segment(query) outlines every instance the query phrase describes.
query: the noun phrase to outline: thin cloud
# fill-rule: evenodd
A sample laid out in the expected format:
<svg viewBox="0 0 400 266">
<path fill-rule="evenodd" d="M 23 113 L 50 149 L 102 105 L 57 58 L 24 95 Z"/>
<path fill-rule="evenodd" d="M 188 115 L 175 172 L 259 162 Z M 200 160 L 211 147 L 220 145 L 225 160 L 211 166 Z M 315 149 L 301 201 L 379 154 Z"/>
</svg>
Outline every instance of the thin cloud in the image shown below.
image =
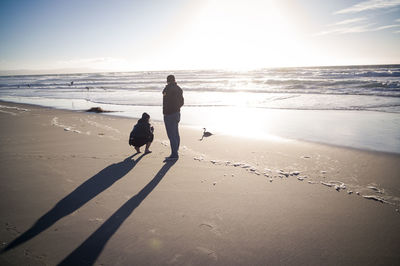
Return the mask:
<svg viewBox="0 0 400 266">
<path fill-rule="evenodd" d="M 400 6 L 400 0 L 371 0 L 367 1 L 364 1 L 347 8 L 337 11 L 334 14 L 356 13 L 368 10 L 384 9 L 393 7 L 398 6 Z"/>
<path fill-rule="evenodd" d="M 333 34 L 339 34 L 358 33 L 370 31 L 370 27 L 375 24 L 367 24 L 365 25 L 358 25 L 346 27 L 342 27 L 330 29 L 316 34 L 316 36 L 328 35 Z"/>
<path fill-rule="evenodd" d="M 383 30 L 387 29 L 400 27 L 400 24 L 386 25 L 385 26 L 373 27 L 374 23 L 370 24 L 362 25 L 348 26 L 350 27 L 343 27 L 335 28 L 317 33 L 316 36 L 326 35 L 331 34 L 343 34 L 356 33 L 371 32 Z M 398 33 L 397 31 L 394 33 Z"/>
<path fill-rule="evenodd" d="M 395 24 L 393 25 L 389 25 L 378 27 L 370 31 L 377 31 L 386 29 L 400 27 L 400 24 Z"/>
<path fill-rule="evenodd" d="M 96 58 L 91 58 L 73 59 L 61 61 L 57 62 L 60 64 L 69 65 L 74 65 L 91 64 L 95 63 L 112 62 L 116 61 L 119 59 L 108 57 L 100 57 Z"/>
<path fill-rule="evenodd" d="M 109 57 L 100 57 L 96 58 L 92 58 L 72 59 L 68 60 L 60 61 L 57 62 L 58 67 L 69 68 L 83 67 L 97 69 L 101 69 L 120 68 L 125 67 L 127 63 L 125 59 Z"/>
<path fill-rule="evenodd" d="M 349 19 L 338 22 L 337 22 L 331 25 L 344 25 L 351 24 L 362 21 L 366 20 L 366 18 L 364 17 L 361 17 L 357 18 Z"/>
<path fill-rule="evenodd" d="M 395 22 L 400 22 L 400 18 L 398 19 L 396 19 Z"/>
</svg>

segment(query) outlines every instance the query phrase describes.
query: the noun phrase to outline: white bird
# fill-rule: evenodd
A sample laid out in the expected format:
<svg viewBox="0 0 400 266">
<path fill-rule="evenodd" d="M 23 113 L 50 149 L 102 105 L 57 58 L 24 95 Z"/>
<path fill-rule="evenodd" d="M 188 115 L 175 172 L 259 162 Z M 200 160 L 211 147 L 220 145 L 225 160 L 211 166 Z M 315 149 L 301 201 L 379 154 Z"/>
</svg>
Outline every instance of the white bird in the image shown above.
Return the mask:
<svg viewBox="0 0 400 266">
<path fill-rule="evenodd" d="M 204 130 L 202 138 L 201 137 L 200 141 L 203 140 L 204 137 L 210 137 L 212 134 L 213 136 L 213 134 L 205 130 L 207 129 L 205 128 L 202 129 Z"/>
</svg>

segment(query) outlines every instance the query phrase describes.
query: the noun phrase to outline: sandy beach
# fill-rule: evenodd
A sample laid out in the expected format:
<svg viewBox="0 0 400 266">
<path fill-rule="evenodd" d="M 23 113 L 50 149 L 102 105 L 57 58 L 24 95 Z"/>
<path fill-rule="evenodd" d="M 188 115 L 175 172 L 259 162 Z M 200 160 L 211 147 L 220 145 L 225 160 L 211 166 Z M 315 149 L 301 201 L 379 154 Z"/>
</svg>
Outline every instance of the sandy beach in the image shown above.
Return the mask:
<svg viewBox="0 0 400 266">
<path fill-rule="evenodd" d="M 248 139 L 216 134 L 199 142 L 201 131 L 181 125 L 181 140 L 180 159 L 174 163 L 163 163 L 164 158 L 169 155 L 169 142 L 162 122 L 154 122 L 155 139 L 151 147 L 152 154 L 135 154 L 134 149 L 128 145 L 128 135 L 136 120 L 100 114 L 59 110 L 29 105 L 0 102 L 1 137 L 0 168 L 0 240 L 1 246 L 0 265 L 398 265 L 400 241 L 400 155 L 359 150 L 291 140 L 280 141 Z"/>
</svg>

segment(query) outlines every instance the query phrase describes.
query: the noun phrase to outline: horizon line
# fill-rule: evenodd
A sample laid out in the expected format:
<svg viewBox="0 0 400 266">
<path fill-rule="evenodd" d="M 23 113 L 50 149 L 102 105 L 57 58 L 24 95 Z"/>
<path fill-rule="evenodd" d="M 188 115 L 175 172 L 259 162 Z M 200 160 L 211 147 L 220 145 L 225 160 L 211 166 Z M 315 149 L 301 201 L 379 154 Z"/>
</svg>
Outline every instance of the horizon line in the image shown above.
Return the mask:
<svg viewBox="0 0 400 266">
<path fill-rule="evenodd" d="M 276 69 L 299 68 L 307 68 L 330 67 L 351 67 L 384 66 L 393 66 L 400 65 L 400 61 L 399 63 L 367 64 L 349 64 L 327 65 L 313 65 L 291 66 L 276 66 L 260 67 L 244 69 L 224 68 L 197 68 L 179 69 L 137 70 L 112 70 L 92 69 L 88 68 L 84 70 L 81 70 L 74 68 L 42 69 L 22 69 L 4 70 L 0 70 L 0 76 L 31 76 L 38 75 L 64 75 L 83 74 L 106 73 L 119 73 L 142 72 L 169 72 L 192 71 L 223 71 L 242 72 L 258 70 L 269 69 Z M 17 73 L 19 72 L 28 72 L 26 73 Z"/>
</svg>

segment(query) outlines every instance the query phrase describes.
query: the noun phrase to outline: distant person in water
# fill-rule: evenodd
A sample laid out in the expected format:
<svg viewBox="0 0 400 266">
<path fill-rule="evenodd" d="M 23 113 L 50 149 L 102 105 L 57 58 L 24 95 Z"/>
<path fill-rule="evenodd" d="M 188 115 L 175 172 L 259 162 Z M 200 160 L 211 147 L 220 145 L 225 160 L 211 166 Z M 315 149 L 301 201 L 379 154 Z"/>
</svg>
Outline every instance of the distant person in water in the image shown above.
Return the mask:
<svg viewBox="0 0 400 266">
<path fill-rule="evenodd" d="M 165 159 L 168 160 L 175 160 L 179 158 L 178 152 L 180 144 L 179 126 L 180 118 L 180 109 L 184 104 L 183 92 L 181 88 L 177 84 L 173 75 L 169 75 L 167 78 L 167 84 L 163 91 L 163 108 L 164 122 L 168 137 L 170 141 L 171 155 Z"/>
<path fill-rule="evenodd" d="M 147 113 L 143 113 L 142 118 L 138 120 L 137 124 L 134 127 L 130 134 L 129 143 L 129 145 L 134 146 L 135 150 L 139 153 L 141 152 L 140 149 L 141 146 L 146 145 L 145 149 L 145 153 L 152 153 L 149 149 L 152 142 L 154 138 L 154 133 L 153 135 L 154 129 L 149 122 L 150 118 L 150 117 Z"/>
</svg>

